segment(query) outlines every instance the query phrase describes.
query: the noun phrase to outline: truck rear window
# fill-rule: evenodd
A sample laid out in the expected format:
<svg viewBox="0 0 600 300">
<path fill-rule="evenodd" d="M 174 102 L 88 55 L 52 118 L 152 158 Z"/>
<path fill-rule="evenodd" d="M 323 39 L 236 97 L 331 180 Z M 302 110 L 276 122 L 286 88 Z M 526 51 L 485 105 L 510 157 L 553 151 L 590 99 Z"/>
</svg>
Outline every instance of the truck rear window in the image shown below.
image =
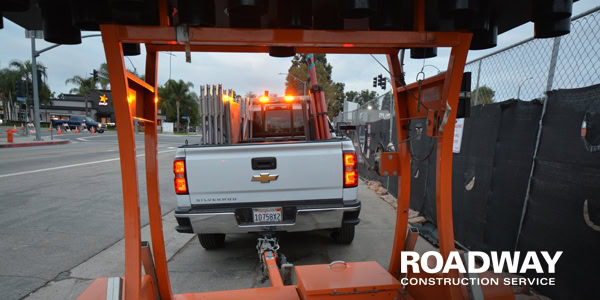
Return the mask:
<svg viewBox="0 0 600 300">
<path fill-rule="evenodd" d="M 293 114 L 290 114 L 290 109 L 268 109 L 263 112 L 261 111 L 255 111 L 253 116 L 252 127 L 252 134 L 254 138 L 263 137 L 292 136 L 304 136 L 304 123 L 301 110 L 293 110 Z"/>
</svg>

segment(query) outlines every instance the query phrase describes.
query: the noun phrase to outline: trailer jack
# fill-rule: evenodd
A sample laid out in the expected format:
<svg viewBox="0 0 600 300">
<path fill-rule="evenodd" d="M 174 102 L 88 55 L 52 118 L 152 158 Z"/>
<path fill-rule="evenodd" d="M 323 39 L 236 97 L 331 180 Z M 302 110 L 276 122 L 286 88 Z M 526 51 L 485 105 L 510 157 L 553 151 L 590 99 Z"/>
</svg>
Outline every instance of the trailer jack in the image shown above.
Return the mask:
<svg viewBox="0 0 600 300">
<path fill-rule="evenodd" d="M 280 247 L 279 245 L 277 236 L 272 232 L 266 232 L 264 233 L 260 233 L 258 238 L 256 247 L 262 268 L 263 280 L 270 279 L 272 286 L 274 287 L 278 286 L 291 285 L 291 279 L 293 267 L 293 264 L 288 263 L 285 255 L 278 253 Z"/>
</svg>

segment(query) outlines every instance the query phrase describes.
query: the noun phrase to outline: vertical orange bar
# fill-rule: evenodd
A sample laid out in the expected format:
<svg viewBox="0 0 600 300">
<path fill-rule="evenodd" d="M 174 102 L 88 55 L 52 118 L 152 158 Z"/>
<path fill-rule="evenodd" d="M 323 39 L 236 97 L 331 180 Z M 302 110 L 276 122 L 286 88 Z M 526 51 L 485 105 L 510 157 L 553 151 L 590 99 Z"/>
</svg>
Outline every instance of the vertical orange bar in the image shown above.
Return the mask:
<svg viewBox="0 0 600 300">
<path fill-rule="evenodd" d="M 158 4 L 159 6 L 159 19 L 160 25 L 161 27 L 170 26 L 169 18 L 168 1 L 166 0 L 159 0 Z"/>
<path fill-rule="evenodd" d="M 101 25 L 102 36 L 111 84 L 113 102 L 116 118 L 120 158 L 122 186 L 123 194 L 125 249 L 125 267 L 124 292 L 125 300 L 135 300 L 140 299 L 141 279 L 141 247 L 140 214 L 135 141 L 132 113 L 127 98 L 128 85 L 121 43 L 118 38 L 118 25 Z"/>
<path fill-rule="evenodd" d="M 408 131 L 409 121 L 405 119 L 409 117 L 406 95 L 406 91 L 399 95 L 398 91 L 399 83 L 394 79 L 400 77 L 402 73 L 400 62 L 398 56 L 398 50 L 393 54 L 388 54 L 387 58 L 389 69 L 391 73 L 391 80 L 394 99 L 394 105 L 396 117 L 397 138 L 399 158 L 398 160 L 400 172 L 398 180 L 399 191 L 394 241 L 390 263 L 388 270 L 394 277 L 398 278 L 400 274 L 400 253 L 404 250 L 408 223 L 408 215 L 410 200 L 411 168 L 410 156 L 408 148 L 408 143 L 400 143 L 400 141 L 406 140 L 408 136 Z"/>
<path fill-rule="evenodd" d="M 158 82 L 157 80 L 158 52 L 147 52 L 146 57 L 145 81 L 154 87 L 155 92 L 152 94 L 146 91 L 144 99 L 144 118 L 151 121 L 144 124 L 145 147 L 146 181 L 149 219 L 154 257 L 159 291 L 162 300 L 169 300 L 173 297 L 169 279 L 162 224 L 162 216 L 160 204 L 160 199 L 158 175 L 157 148 L 157 126 Z"/>
<path fill-rule="evenodd" d="M 450 252 L 455 250 L 453 227 L 452 208 L 452 165 L 453 153 L 452 151 L 454 130 L 458 100 L 465 64 L 471 40 L 471 33 L 460 34 L 460 43 L 452 48 L 443 89 L 442 102 L 446 99 L 447 103 L 451 108 L 449 112 L 446 124 L 443 127 L 443 132 L 438 132 L 438 136 L 436 158 L 436 202 L 437 220 L 440 252 L 446 261 Z M 447 285 L 447 299 L 463 299 L 460 285 Z M 459 278 L 459 274 L 455 269 L 442 275 L 446 278 Z"/>
<path fill-rule="evenodd" d="M 426 0 L 415 0 L 414 5 L 414 30 L 420 32 L 425 32 L 425 4 Z"/>
</svg>

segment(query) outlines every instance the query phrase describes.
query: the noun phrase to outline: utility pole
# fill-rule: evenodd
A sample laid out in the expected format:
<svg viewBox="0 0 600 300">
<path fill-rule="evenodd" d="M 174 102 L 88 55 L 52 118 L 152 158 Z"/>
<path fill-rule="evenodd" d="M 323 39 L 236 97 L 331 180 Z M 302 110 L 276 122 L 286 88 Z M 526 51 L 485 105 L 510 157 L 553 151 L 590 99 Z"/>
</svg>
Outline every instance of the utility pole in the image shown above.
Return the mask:
<svg viewBox="0 0 600 300">
<path fill-rule="evenodd" d="M 36 58 L 37 57 L 35 39 L 35 31 L 31 31 L 30 37 L 31 41 L 32 61 L 32 73 L 34 109 L 34 123 L 36 134 L 35 141 L 41 141 L 40 119 L 39 112 L 39 94 L 38 87 L 41 83 L 38 82 L 38 79 L 37 72 L 38 74 Z"/>
</svg>

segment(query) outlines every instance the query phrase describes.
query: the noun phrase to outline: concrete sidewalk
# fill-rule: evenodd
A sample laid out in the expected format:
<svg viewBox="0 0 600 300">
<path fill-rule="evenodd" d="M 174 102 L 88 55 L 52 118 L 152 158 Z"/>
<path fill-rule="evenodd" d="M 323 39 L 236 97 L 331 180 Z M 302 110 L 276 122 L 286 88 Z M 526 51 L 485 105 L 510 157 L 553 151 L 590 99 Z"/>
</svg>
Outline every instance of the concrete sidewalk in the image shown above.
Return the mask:
<svg viewBox="0 0 600 300">
<path fill-rule="evenodd" d="M 28 136 L 24 137 L 15 137 L 13 143 L 9 143 L 5 136 L 0 142 L 0 148 L 28 147 L 37 146 L 59 145 L 63 144 L 67 144 L 71 141 L 62 139 L 56 139 L 51 140 L 47 137 L 42 141 L 35 141 L 35 136 Z"/>
</svg>

